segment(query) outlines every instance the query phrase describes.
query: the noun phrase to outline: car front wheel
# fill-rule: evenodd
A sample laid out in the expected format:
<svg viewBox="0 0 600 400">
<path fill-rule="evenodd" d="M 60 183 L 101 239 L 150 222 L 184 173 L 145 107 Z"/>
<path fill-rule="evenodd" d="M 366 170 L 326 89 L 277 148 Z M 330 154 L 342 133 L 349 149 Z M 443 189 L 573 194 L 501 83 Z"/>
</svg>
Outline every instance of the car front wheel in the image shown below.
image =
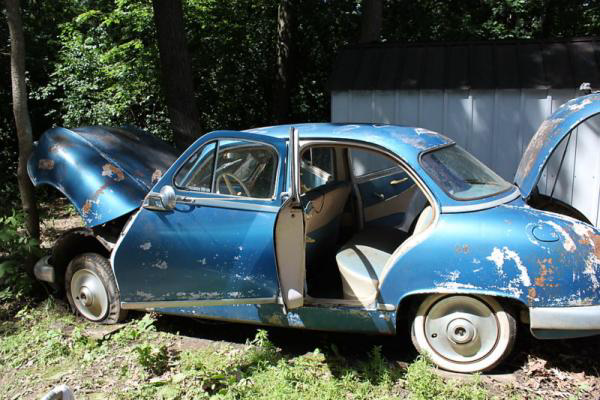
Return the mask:
<svg viewBox="0 0 600 400">
<path fill-rule="evenodd" d="M 91 321 L 104 324 L 112 324 L 122 321 L 126 316 L 126 310 L 121 309 L 118 287 L 109 262 L 106 258 L 94 253 L 85 253 L 74 258 L 68 265 L 65 276 L 65 286 L 68 300 L 74 312 Z"/>
<path fill-rule="evenodd" d="M 452 295 L 435 294 L 427 297 L 419 307 L 413 320 L 411 332 L 413 344 L 419 352 L 428 356 L 434 364 L 445 370 L 463 373 L 467 373 L 491 370 L 501 362 L 511 353 L 516 337 L 516 322 L 512 315 L 496 300 L 486 296 Z"/>
</svg>

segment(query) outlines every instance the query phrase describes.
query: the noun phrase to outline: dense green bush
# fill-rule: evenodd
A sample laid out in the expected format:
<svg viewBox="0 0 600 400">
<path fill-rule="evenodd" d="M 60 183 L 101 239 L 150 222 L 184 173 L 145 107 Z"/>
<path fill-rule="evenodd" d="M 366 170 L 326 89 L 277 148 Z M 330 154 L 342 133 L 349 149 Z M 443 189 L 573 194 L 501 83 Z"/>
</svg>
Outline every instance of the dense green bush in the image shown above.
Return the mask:
<svg viewBox="0 0 600 400">
<path fill-rule="evenodd" d="M 40 255 L 39 245 L 37 241 L 27 236 L 23 228 L 24 222 L 24 217 L 22 212 L 17 212 L 13 211 L 12 215 L 0 217 L 0 302 L 4 302 L 10 300 L 17 300 L 24 296 L 31 295 L 33 280 L 26 274 L 24 266 L 29 263 L 36 257 Z"/>
</svg>

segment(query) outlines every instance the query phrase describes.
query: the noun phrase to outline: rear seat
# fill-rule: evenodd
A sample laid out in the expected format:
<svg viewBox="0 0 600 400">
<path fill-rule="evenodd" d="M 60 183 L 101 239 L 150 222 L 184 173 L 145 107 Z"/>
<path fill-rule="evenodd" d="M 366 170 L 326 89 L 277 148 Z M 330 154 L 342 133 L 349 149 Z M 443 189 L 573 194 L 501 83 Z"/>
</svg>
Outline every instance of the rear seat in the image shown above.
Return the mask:
<svg viewBox="0 0 600 400">
<path fill-rule="evenodd" d="M 387 262 L 395 251 L 410 235 L 400 230 L 382 227 L 368 228 L 358 233 L 337 253 L 336 260 L 342 280 L 344 299 L 351 300 L 357 300 L 366 305 L 375 301 L 378 290 L 380 278 Z M 421 232 L 427 228 L 433 220 L 433 212 L 429 205 L 419 216 L 413 235 Z"/>
<path fill-rule="evenodd" d="M 380 277 L 385 265 L 392 254 L 409 235 L 404 232 L 396 229 L 383 227 L 366 228 L 357 234 L 348 242 L 342 248 L 335 256 L 342 280 L 344 299 L 351 300 L 358 300 L 368 303 L 374 301 L 377 293 Z"/>
</svg>

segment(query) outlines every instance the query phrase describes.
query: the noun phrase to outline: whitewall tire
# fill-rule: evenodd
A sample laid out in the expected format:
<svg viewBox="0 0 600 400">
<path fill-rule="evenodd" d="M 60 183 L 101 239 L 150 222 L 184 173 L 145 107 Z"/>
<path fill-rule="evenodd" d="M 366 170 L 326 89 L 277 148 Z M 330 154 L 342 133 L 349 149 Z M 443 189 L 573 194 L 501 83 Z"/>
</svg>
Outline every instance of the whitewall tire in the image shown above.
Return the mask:
<svg viewBox="0 0 600 400">
<path fill-rule="evenodd" d="M 428 357 L 435 364 L 445 370 L 462 373 L 468 373 L 491 370 L 505 359 L 511 352 L 515 342 L 517 329 L 514 317 L 493 297 L 483 296 L 434 294 L 426 298 L 420 305 L 413 320 L 411 331 L 412 341 L 418 351 Z"/>
</svg>

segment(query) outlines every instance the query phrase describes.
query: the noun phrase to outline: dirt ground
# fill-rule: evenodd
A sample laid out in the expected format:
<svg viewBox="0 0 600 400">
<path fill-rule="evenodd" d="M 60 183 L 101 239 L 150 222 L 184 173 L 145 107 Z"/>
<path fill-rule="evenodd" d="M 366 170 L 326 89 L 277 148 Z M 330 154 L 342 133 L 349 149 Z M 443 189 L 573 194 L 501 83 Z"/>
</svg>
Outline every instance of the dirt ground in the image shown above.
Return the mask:
<svg viewBox="0 0 600 400">
<path fill-rule="evenodd" d="M 501 395 L 509 386 L 518 397 L 529 399 L 569 399 L 573 398 L 590 399 L 600 399 L 600 336 L 579 339 L 542 341 L 534 339 L 525 326 L 521 326 L 516 346 L 511 358 L 495 371 L 481 376 L 482 381 L 492 394 Z M 286 354 L 293 355 L 306 353 L 318 348 L 332 348 L 345 357 L 364 357 L 375 346 L 381 346 L 385 357 L 392 362 L 404 367 L 415 360 L 416 354 L 407 334 L 390 337 L 314 332 L 279 328 L 267 328 L 270 340 Z M 258 327 L 250 325 L 211 322 L 165 315 L 157 317 L 157 330 L 177 334 L 180 338 L 172 345 L 181 350 L 200 348 L 223 342 L 233 346 L 240 346 L 255 337 Z M 42 247 L 49 248 L 56 237 L 66 230 L 82 224 L 81 218 L 65 200 L 59 200 L 56 204 L 46 205 L 57 211 L 45 217 L 42 229 Z M 465 379 L 464 375 L 437 371 L 445 379 Z M 118 327 L 98 327 L 95 335 L 102 335 Z"/>
</svg>

